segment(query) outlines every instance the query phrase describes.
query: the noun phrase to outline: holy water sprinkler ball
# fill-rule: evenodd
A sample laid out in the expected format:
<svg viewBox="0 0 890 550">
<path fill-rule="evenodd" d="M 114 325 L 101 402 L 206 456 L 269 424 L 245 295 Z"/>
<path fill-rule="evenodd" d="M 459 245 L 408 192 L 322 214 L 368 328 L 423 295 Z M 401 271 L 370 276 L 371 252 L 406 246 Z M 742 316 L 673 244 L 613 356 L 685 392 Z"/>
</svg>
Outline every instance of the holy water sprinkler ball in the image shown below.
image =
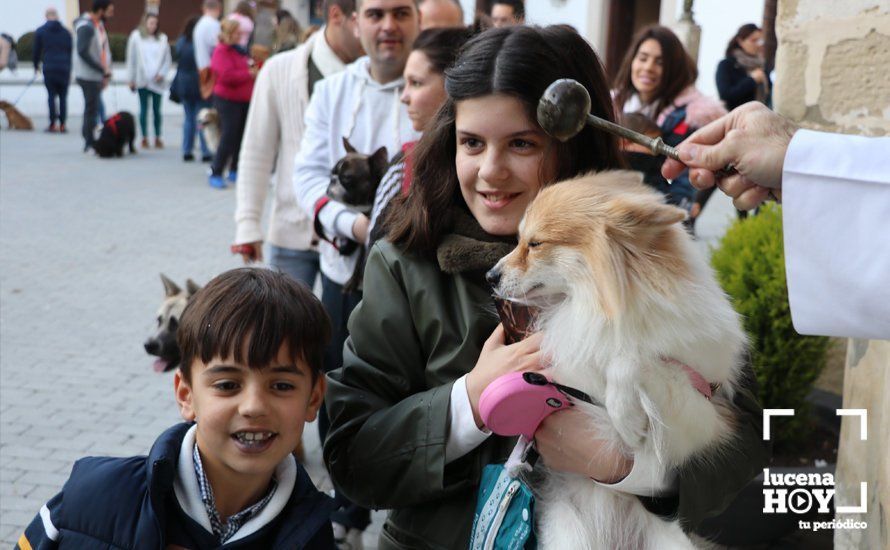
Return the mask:
<svg viewBox="0 0 890 550">
<path fill-rule="evenodd" d="M 586 124 L 591 105 L 591 100 L 588 92 L 584 86 L 572 79 L 560 79 L 555 81 L 547 88 L 539 101 L 537 112 L 538 123 L 551 136 L 563 142 L 569 140 L 581 131 Z"/>
</svg>

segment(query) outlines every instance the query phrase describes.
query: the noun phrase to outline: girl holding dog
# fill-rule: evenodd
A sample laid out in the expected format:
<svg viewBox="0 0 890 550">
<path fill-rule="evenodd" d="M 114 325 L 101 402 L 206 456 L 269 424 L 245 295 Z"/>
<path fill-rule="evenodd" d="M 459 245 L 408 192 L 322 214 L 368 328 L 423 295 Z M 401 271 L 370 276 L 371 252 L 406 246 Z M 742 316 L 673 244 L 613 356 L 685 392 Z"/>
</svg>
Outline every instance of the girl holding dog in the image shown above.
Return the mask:
<svg viewBox="0 0 890 550">
<path fill-rule="evenodd" d="M 587 127 L 565 144 L 549 139 L 534 119 L 537 102 L 548 85 L 558 78 L 574 78 L 590 91 L 593 114 L 613 121 L 613 109 L 602 65 L 590 46 L 568 26 L 495 28 L 472 39 L 446 77 L 447 100 L 422 137 L 415 152 L 414 180 L 409 195 L 397 198 L 386 238 L 373 244 L 364 278 L 364 298 L 352 314 L 343 367 L 330 373 L 326 401 L 332 425 L 323 452 L 334 483 L 353 500 L 370 507 L 392 509 L 381 534 L 380 548 L 464 548 L 469 538 L 482 467 L 505 460 L 516 441 L 490 434 L 482 425 L 478 409 L 479 395 L 491 381 L 508 372 L 543 369 L 540 334 L 507 346 L 483 274 L 515 247 L 518 225 L 527 205 L 543 186 L 592 171 L 621 167 L 617 139 Z M 601 447 L 583 413 L 563 411 L 547 418 L 535 435 L 542 462 L 552 470 L 578 473 L 640 497 L 650 511 L 667 516 L 679 515 L 685 529 L 694 529 L 705 515 L 719 511 L 765 462 L 759 428 L 761 411 L 749 390 L 738 392 L 740 453 L 728 453 L 668 474 L 660 487 L 628 483 L 633 477 L 633 458 Z"/>
<path fill-rule="evenodd" d="M 126 55 L 130 91 L 137 91 L 139 98 L 139 122 L 142 135 L 142 148 L 149 148 L 148 120 L 149 104 L 152 112 L 155 138 L 154 145 L 157 149 L 163 147 L 161 136 L 162 115 L 161 110 L 162 97 L 165 92 L 165 77 L 171 66 L 172 60 L 167 36 L 159 30 L 159 22 L 158 15 L 154 13 L 146 13 L 140 27 L 132 32 L 128 41 Z"/>
</svg>

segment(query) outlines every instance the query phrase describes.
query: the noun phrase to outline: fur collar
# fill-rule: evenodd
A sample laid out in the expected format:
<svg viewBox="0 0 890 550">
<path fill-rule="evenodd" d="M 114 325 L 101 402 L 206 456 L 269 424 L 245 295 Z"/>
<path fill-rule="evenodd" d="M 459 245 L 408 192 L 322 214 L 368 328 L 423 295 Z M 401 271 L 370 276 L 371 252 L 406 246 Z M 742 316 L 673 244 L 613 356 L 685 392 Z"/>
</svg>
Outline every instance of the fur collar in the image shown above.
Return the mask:
<svg viewBox="0 0 890 550">
<path fill-rule="evenodd" d="M 657 123 L 660 125 L 669 114 L 678 107 L 685 106 L 687 115 L 686 121 L 692 129 L 697 129 L 726 114 L 726 110 L 720 102 L 708 96 L 703 94 L 693 86 L 689 86 L 678 95 L 673 104 L 667 107 L 659 114 Z"/>
<path fill-rule="evenodd" d="M 515 236 L 503 237 L 490 235 L 484 231 L 474 217 L 464 207 L 454 207 L 452 213 L 453 224 L 452 233 L 444 237 L 437 249 L 436 254 L 440 269 L 446 273 L 453 274 L 476 271 L 488 271 L 503 257 L 509 253 L 515 247 L 517 242 Z"/>
</svg>

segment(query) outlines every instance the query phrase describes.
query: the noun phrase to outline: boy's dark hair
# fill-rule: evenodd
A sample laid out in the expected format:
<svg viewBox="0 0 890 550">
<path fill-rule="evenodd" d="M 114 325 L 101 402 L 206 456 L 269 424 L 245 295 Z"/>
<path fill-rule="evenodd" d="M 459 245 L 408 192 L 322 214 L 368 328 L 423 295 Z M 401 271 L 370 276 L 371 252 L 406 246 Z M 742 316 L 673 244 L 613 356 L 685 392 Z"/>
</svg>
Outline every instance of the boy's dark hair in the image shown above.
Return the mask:
<svg viewBox="0 0 890 550">
<path fill-rule="evenodd" d="M 106 9 L 114 2 L 111 0 L 93 0 L 91 6 L 91 12 L 96 13 L 101 10 Z"/>
<path fill-rule="evenodd" d="M 321 303 L 305 285 L 282 273 L 260 268 L 239 268 L 225 272 L 212 280 L 192 297 L 181 318 L 177 336 L 182 358 L 180 368 L 183 378 L 190 382 L 192 363 L 198 360 L 206 364 L 215 357 L 230 358 L 251 368 L 262 368 L 270 365 L 275 359 L 282 345 L 286 345 L 294 364 L 303 359 L 308 365 L 313 375 L 313 382 L 322 370 L 324 350 L 331 337 L 330 321 Z"/>
<path fill-rule="evenodd" d="M 521 20 L 525 18 L 524 0 L 495 0 L 491 3 L 492 9 L 497 4 L 501 4 L 510 6 L 513 11 L 513 15 L 517 20 Z"/>
</svg>

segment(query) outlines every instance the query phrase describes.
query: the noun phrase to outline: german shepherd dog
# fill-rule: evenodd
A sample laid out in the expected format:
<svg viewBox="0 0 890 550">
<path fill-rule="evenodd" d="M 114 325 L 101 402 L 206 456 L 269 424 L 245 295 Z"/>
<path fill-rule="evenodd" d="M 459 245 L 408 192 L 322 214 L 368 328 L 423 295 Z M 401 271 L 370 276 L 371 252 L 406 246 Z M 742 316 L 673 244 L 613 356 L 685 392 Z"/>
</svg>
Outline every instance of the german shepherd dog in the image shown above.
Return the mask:
<svg viewBox="0 0 890 550">
<path fill-rule="evenodd" d="M 125 145 L 129 144 L 129 152 L 134 155 L 136 152 L 134 145 L 134 141 L 136 136 L 135 121 L 132 114 L 125 111 L 121 111 L 106 120 L 98 138 L 93 144 L 93 148 L 101 158 L 122 157 Z"/>
<path fill-rule="evenodd" d="M 180 317 L 192 296 L 199 290 L 200 286 L 190 279 L 186 281 L 186 290 L 182 289 L 162 273 L 160 276 L 164 286 L 165 296 L 157 313 L 157 328 L 155 333 L 145 341 L 144 348 L 148 354 L 157 357 L 152 368 L 157 372 L 164 372 L 172 370 L 179 366 L 181 358 L 180 350 L 177 343 L 176 334 Z"/>
</svg>

